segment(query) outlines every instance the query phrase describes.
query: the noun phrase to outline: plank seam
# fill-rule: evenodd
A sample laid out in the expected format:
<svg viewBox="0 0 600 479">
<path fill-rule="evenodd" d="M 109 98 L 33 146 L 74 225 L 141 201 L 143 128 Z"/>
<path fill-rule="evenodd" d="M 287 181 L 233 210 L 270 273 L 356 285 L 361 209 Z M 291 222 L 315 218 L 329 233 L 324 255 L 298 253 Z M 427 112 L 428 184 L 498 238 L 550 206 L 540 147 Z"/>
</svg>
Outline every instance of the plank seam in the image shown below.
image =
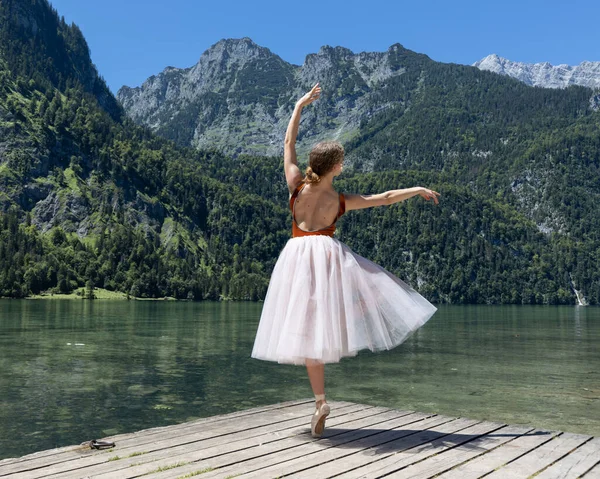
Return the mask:
<svg viewBox="0 0 600 479">
<path fill-rule="evenodd" d="M 559 458 L 554 461 L 553 462 L 542 469 L 529 476 L 529 478 L 532 478 L 540 474 L 545 470 L 549 468 L 560 461 L 579 448 L 583 446 L 594 439 L 593 435 L 592 437 L 591 437 L 583 443 L 575 447 Z M 559 436 L 554 436 L 557 437 Z"/>
<path fill-rule="evenodd" d="M 599 461 L 582 474 L 580 477 L 585 479 L 585 476 L 593 470 L 596 466 L 600 466 L 600 459 Z"/>
<path fill-rule="evenodd" d="M 555 438 L 561 436 L 564 432 L 559 432 L 547 440 L 539 444 L 535 447 L 526 451 L 522 454 L 514 458 L 502 465 L 498 467 L 493 471 L 488 472 L 479 478 L 480 479 L 494 473 L 499 470 L 500 470 L 508 465 L 533 451 L 534 451 L 551 441 Z"/>
<path fill-rule="evenodd" d="M 482 420 L 469 425 L 467 425 L 450 433 L 443 434 L 435 438 L 435 440 L 441 439 L 447 436 L 458 433 L 462 430 L 476 425 L 481 424 Z M 348 469 L 330 477 L 331 478 L 347 473 L 360 468 L 364 466 L 364 464 Z M 380 461 L 392 456 L 397 453 L 395 453 L 373 460 L 368 464 L 374 464 Z M 432 428 L 441 426 L 449 422 L 461 419 L 467 419 L 465 418 L 449 418 L 449 420 L 445 422 L 431 427 Z M 407 451 L 423 444 L 421 443 L 416 445 L 409 448 L 402 450 Z M 423 431 L 419 431 L 403 437 L 402 438 L 408 437 Z M 385 442 L 391 442 L 397 439 Z M 365 449 L 366 450 L 371 449 L 372 447 Z M 429 430 L 429 428 L 423 430 Z"/>
<path fill-rule="evenodd" d="M 477 435 L 469 440 L 459 444 L 454 445 L 417 461 L 385 474 L 382 476 L 376 476 L 379 478 L 388 476 L 406 468 L 411 467 L 424 461 L 428 460 L 429 458 L 437 456 L 458 447 L 480 438 L 486 435 L 494 432 L 507 426 L 507 423 L 500 426 L 485 433 Z M 483 424 L 483 420 L 482 422 L 466 427 L 472 427 L 479 424 Z M 410 451 L 411 447 L 406 451 Z M 436 438 L 437 441 L 440 438 Z"/>
<path fill-rule="evenodd" d="M 509 440 L 479 454 L 471 458 L 467 459 L 467 460 L 448 469 L 440 472 L 431 477 L 436 477 L 450 471 L 468 464 L 468 463 L 477 459 L 486 454 L 490 453 L 495 450 L 506 445 L 519 438 L 522 437 L 528 433 L 535 430 L 535 427 L 528 430 Z M 506 425 L 502 427 L 507 427 Z"/>
</svg>

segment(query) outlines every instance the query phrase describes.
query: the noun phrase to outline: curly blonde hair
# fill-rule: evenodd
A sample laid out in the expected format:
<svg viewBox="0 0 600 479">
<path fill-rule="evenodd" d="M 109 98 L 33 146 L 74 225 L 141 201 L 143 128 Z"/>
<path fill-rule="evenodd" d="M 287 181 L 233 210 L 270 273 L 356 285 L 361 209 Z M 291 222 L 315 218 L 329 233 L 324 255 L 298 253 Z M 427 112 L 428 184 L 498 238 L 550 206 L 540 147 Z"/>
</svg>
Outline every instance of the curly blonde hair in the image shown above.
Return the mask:
<svg viewBox="0 0 600 479">
<path fill-rule="evenodd" d="M 321 142 L 314 146 L 309 155 L 309 165 L 306 169 L 304 180 L 307 184 L 320 182 L 322 176 L 330 172 L 337 164 L 342 162 L 344 158 L 344 148 L 340 143 L 332 141 Z"/>
</svg>

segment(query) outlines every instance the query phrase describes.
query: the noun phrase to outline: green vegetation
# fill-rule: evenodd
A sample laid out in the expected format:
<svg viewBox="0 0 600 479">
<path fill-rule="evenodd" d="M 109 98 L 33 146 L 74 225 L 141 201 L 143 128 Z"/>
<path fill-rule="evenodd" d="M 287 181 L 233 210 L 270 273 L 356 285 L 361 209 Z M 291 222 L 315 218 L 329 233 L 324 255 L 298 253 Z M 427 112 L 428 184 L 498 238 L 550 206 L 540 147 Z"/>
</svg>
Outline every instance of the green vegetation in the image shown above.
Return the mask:
<svg viewBox="0 0 600 479">
<path fill-rule="evenodd" d="M 189 464 L 189 462 L 185 462 L 181 461 L 183 462 L 178 462 L 174 464 L 159 467 L 142 475 L 147 475 L 172 469 L 183 466 Z"/>
<path fill-rule="evenodd" d="M 203 469 L 191 472 L 182 476 L 178 476 L 177 479 L 185 479 L 199 475 L 204 473 L 213 471 L 215 469 L 211 467 L 208 467 Z M 227 476 L 230 477 L 235 477 L 233 476 Z"/>
<path fill-rule="evenodd" d="M 161 404 L 157 404 L 153 406 L 152 405 L 152 409 L 157 410 L 170 410 L 173 408 L 170 406 Z"/>
<path fill-rule="evenodd" d="M 130 454 L 127 456 L 125 457 L 132 457 L 141 456 L 139 455 L 147 454 L 147 451 L 144 451 L 140 452 L 134 452 Z"/>
<path fill-rule="evenodd" d="M 4 211 L 0 254 L 5 273 L 0 275 L 0 296 L 23 297 L 33 294 L 71 294 L 84 288 L 84 297 L 99 296 L 102 289 L 138 298 L 219 299 L 224 298 L 257 300 L 265 296 L 270 269 L 286 235 L 284 208 L 244 192 L 240 188 L 214 180 L 203 172 L 208 155 L 179 148 L 120 118 L 115 120 L 96 96 L 75 78 L 62 82 L 53 82 L 53 66 L 49 64 L 27 80 L 7 65 L 18 65 L 22 56 L 30 52 L 21 43 L 26 32 L 15 32 L 3 20 L 0 36 L 11 39 L 2 48 L 2 56 L 8 61 L 0 63 L 0 119 L 11 126 L 0 143 L 9 152 L 2 156 L 0 209 Z M 0 13 L 10 19 L 16 4 L 3 3 Z M 33 18 L 44 17 L 38 10 L 48 5 L 29 5 Z"/>
<path fill-rule="evenodd" d="M 80 288 L 70 293 L 47 293 L 33 294 L 28 296 L 29 299 L 90 299 L 86 294 L 85 288 Z M 101 288 L 94 288 L 93 292 L 94 294 L 94 299 L 119 299 L 117 300 L 127 299 L 127 295 L 121 292 L 111 291 Z M 130 297 L 130 299 L 138 299 L 136 298 Z"/>
</svg>

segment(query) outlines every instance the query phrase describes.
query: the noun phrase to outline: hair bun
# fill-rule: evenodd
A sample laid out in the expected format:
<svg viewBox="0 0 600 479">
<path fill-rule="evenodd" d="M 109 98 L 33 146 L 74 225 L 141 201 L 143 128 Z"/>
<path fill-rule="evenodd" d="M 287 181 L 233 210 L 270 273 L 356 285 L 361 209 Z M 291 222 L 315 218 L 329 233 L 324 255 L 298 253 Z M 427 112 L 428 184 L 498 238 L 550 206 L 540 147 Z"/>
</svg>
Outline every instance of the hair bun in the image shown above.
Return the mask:
<svg viewBox="0 0 600 479">
<path fill-rule="evenodd" d="M 321 179 L 318 174 L 315 173 L 309 165 L 306 170 L 304 182 L 307 183 L 316 183 L 320 182 Z"/>
</svg>

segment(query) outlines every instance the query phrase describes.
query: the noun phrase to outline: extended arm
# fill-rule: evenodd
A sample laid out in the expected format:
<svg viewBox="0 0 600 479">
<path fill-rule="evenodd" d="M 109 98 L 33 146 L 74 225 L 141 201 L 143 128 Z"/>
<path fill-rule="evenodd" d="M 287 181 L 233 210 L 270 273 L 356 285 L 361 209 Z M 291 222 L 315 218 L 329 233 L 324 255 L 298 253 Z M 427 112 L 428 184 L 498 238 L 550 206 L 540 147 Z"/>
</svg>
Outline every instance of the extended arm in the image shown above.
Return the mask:
<svg viewBox="0 0 600 479">
<path fill-rule="evenodd" d="M 438 198 L 440 194 L 432 190 L 422 187 L 414 187 L 410 188 L 394 190 L 390 190 L 383 193 L 371 195 L 349 194 L 345 194 L 345 201 L 346 211 L 350 210 L 363 209 L 377 206 L 390 205 L 405 200 L 414 196 L 419 195 L 428 200 L 433 199 L 435 204 L 438 204 Z"/>
<path fill-rule="evenodd" d="M 299 184 L 303 177 L 297 164 L 297 159 L 295 145 L 297 137 L 302 108 L 310 104 L 320 96 L 321 89 L 317 83 L 310 92 L 303 96 L 296 104 L 286 132 L 284 147 L 284 168 L 286 180 L 290 194 L 294 191 L 295 187 Z"/>
</svg>

